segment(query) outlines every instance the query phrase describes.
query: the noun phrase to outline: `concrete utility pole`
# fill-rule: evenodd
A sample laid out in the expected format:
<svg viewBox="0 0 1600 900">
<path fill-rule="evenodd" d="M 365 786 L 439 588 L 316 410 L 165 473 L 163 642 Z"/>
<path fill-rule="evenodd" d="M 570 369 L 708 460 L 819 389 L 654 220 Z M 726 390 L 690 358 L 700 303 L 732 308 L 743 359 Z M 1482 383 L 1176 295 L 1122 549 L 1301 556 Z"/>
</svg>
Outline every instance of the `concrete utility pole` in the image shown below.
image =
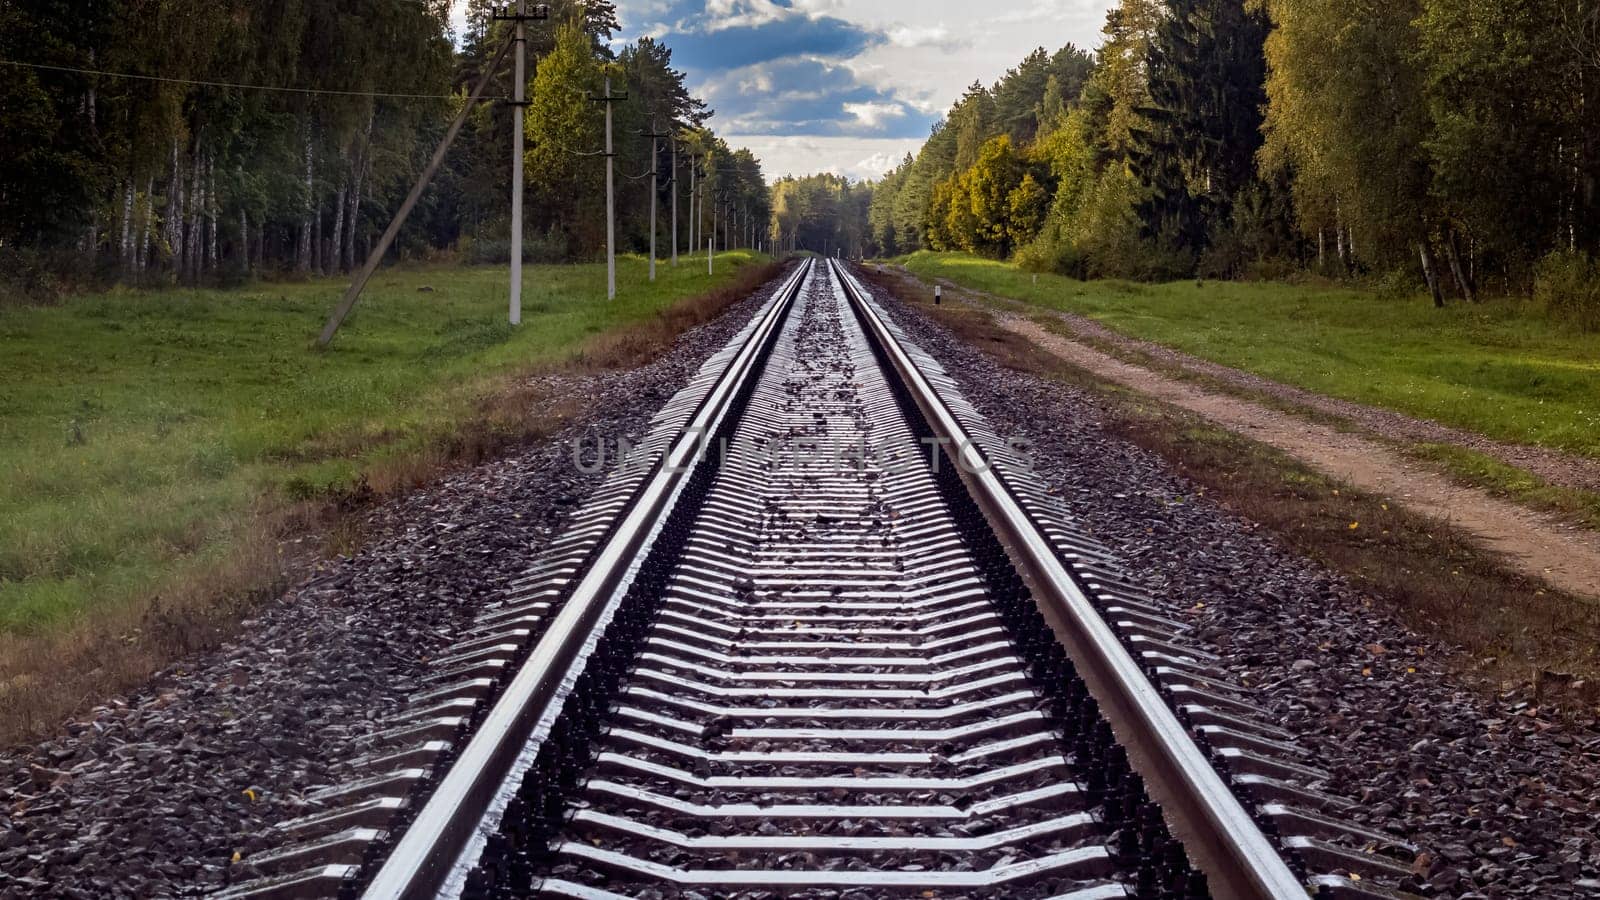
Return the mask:
<svg viewBox="0 0 1600 900">
<path fill-rule="evenodd" d="M 679 256 L 678 223 L 678 169 L 677 136 L 675 132 L 671 138 L 671 174 L 669 184 L 671 191 L 671 208 L 672 224 L 671 229 L 672 251 L 672 266 L 677 267 Z"/>
<path fill-rule="evenodd" d="M 658 214 L 658 203 L 659 181 L 658 172 L 659 138 L 652 132 L 651 190 L 650 203 L 650 217 L 651 227 L 649 257 L 649 271 L 648 280 L 653 283 L 656 279 Z"/>
<path fill-rule="evenodd" d="M 651 226 L 650 245 L 649 280 L 653 283 L 656 279 L 658 218 L 659 176 L 659 140 L 663 137 L 670 137 L 670 132 L 656 132 L 653 118 L 650 135 L 652 139 L 650 217 Z"/>
<path fill-rule="evenodd" d="M 515 56 L 513 90 L 513 141 L 511 207 L 509 315 L 510 325 L 520 325 L 522 318 L 523 255 L 525 122 L 526 98 L 526 23 L 531 20 L 546 20 L 549 15 L 549 5 L 537 4 L 530 14 L 527 8 L 527 0 L 517 0 L 514 13 L 508 17 L 514 22 L 513 44 Z"/>
<path fill-rule="evenodd" d="M 689 253 L 691 257 L 698 247 L 697 238 L 696 219 L 697 211 L 696 198 L 698 169 L 695 161 L 691 158 L 689 166 L 691 175 L 691 183 L 689 195 L 688 240 Z"/>
<path fill-rule="evenodd" d="M 526 47 L 526 0 L 517 0 L 514 27 L 513 135 L 511 205 L 509 312 L 509 323 L 514 326 L 521 324 L 522 265 L 525 133 Z"/>
<path fill-rule="evenodd" d="M 614 179 L 615 157 L 613 141 L 613 104 L 611 98 L 611 82 L 608 75 L 605 81 L 606 139 L 605 151 L 606 159 L 607 225 L 608 299 L 614 300 L 616 296 L 615 234 L 615 192 Z"/>
<path fill-rule="evenodd" d="M 607 229 L 607 269 L 608 299 L 612 300 L 616 298 L 615 217 L 615 183 L 614 179 L 615 157 L 613 138 L 613 108 L 615 103 L 628 98 L 626 92 L 614 95 L 611 89 L 611 76 L 607 75 L 604 82 L 605 95 L 593 99 L 605 105 L 605 134 Z"/>
</svg>

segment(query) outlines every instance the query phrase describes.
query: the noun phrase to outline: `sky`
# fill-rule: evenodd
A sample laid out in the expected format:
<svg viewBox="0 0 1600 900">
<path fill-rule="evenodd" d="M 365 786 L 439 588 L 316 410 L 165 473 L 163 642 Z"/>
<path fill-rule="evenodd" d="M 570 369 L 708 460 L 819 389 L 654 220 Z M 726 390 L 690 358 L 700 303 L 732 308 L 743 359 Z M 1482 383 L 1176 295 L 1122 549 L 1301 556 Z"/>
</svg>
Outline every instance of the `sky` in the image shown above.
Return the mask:
<svg viewBox="0 0 1600 900">
<path fill-rule="evenodd" d="M 673 49 L 673 65 L 686 73 L 690 88 L 717 112 L 710 124 L 732 147 L 747 147 L 761 159 L 768 178 L 825 171 L 860 179 L 877 178 L 920 145 L 935 122 L 975 79 L 990 84 L 1037 46 L 1053 51 L 1069 42 L 1093 50 L 1110 0 L 677 0 L 621 0 L 617 3 L 623 28 L 618 45 L 649 34 Z"/>
</svg>

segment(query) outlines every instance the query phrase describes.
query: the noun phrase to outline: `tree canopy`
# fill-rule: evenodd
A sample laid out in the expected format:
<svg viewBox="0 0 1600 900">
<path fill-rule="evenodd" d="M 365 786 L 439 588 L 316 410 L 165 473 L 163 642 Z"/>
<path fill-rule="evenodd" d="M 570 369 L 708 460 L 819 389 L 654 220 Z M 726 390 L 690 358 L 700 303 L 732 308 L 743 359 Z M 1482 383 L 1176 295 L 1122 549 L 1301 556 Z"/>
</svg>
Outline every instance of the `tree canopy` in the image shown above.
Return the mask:
<svg viewBox="0 0 1600 900">
<path fill-rule="evenodd" d="M 509 35 L 490 0 L 469 0 L 464 35 L 451 33 L 449 0 L 221 0 L 115 0 L 93 5 L 53 1 L 0 5 L 0 57 L 26 64 L 7 68 L 0 88 L 0 266 L 26 288 L 45 288 L 68 276 L 156 283 L 225 280 L 257 272 L 326 273 L 351 269 L 389 221 L 474 84 L 491 76 L 490 101 L 476 107 L 432 188 L 399 237 L 396 252 L 405 256 L 449 250 L 475 262 L 503 259 L 508 247 L 511 110 L 508 61 L 489 71 Z M 706 128 L 713 112 L 688 90 L 667 46 L 648 37 L 612 50 L 618 24 L 614 3 L 557 0 L 549 22 L 529 24 L 527 253 L 533 258 L 578 259 L 596 255 L 603 245 L 602 108 L 590 100 L 607 74 L 629 98 L 615 109 L 620 244 L 624 250 L 648 247 L 651 183 L 666 197 L 674 185 L 671 148 L 677 140 L 682 175 L 698 152 L 730 172 L 720 176 L 764 213 L 767 196 L 758 161 L 735 159 Z M 668 244 L 670 204 L 662 203 L 661 246 Z"/>
<path fill-rule="evenodd" d="M 1600 17 L 1588 0 L 1407 0 L 1377 5 L 1349 0 L 1119 0 L 1107 14 L 1101 48 L 1092 56 L 1069 46 L 1053 54 L 1036 49 L 992 86 L 973 83 L 921 147 L 876 183 L 867 222 L 874 248 L 893 255 L 921 248 L 965 250 L 1085 277 L 1227 277 L 1311 267 L 1330 274 L 1396 273 L 1418 277 L 1442 304 L 1452 294 L 1475 300 L 1483 283 L 1508 291 L 1529 291 L 1542 261 L 1556 253 L 1592 260 L 1600 250 Z"/>
</svg>

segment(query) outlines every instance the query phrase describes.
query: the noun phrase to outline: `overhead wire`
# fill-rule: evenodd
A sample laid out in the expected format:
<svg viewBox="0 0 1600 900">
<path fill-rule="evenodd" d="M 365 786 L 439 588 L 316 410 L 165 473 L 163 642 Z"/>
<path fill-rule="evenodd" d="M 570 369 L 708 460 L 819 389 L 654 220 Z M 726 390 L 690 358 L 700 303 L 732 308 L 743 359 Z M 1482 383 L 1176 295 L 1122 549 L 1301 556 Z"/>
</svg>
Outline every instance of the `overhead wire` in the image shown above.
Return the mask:
<svg viewBox="0 0 1600 900">
<path fill-rule="evenodd" d="M 457 100 L 457 94 L 430 94 L 378 91 L 360 91 L 294 87 L 169 77 L 122 72 L 0 59 L 0 65 L 46 71 L 141 81 L 241 90 L 250 90 L 279 93 L 389 99 L 432 100 Z M 484 99 L 506 101 L 507 97 L 489 97 Z"/>
</svg>

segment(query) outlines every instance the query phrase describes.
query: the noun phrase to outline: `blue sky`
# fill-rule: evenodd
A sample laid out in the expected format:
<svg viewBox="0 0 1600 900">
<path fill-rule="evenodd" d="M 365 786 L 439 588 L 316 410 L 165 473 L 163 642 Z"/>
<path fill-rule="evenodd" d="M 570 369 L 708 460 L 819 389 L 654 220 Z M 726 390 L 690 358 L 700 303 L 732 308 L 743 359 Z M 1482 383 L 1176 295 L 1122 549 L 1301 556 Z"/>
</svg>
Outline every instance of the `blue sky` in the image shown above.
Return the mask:
<svg viewBox="0 0 1600 900">
<path fill-rule="evenodd" d="M 923 140 L 934 122 L 975 78 L 990 83 L 1037 45 L 1053 50 L 1069 41 L 1092 49 L 1111 0 L 965 0 L 619 0 L 623 41 L 650 34 L 674 49 L 674 65 L 687 73 L 690 86 L 717 111 L 711 125 L 732 145 L 748 147 L 762 159 L 769 176 L 830 171 L 858 178 L 877 177 Z"/>
</svg>

